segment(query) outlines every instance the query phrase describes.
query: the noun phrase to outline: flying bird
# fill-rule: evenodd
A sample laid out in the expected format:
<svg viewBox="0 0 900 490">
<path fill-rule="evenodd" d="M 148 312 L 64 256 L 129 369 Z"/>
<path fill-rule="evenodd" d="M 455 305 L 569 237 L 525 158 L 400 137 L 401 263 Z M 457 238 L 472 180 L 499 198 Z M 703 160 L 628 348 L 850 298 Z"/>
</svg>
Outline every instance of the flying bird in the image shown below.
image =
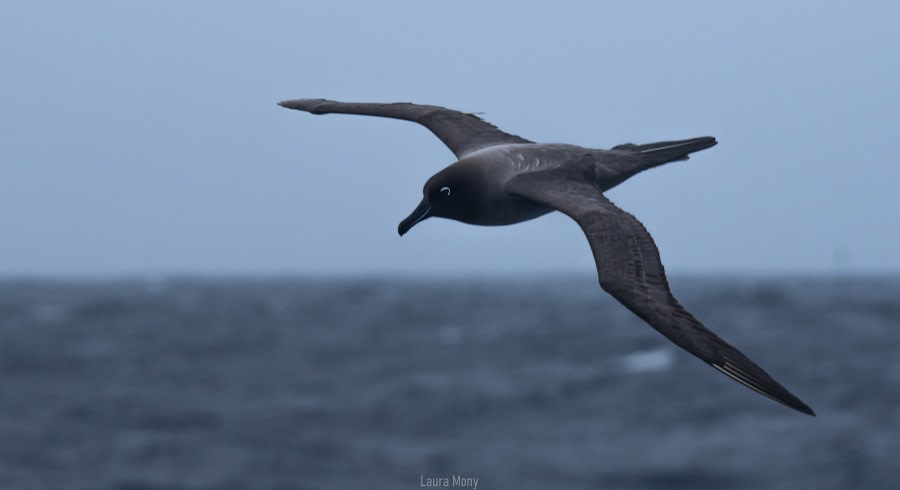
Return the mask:
<svg viewBox="0 0 900 490">
<path fill-rule="evenodd" d="M 401 103 L 349 103 L 320 99 L 302 99 L 279 102 L 281 106 L 316 114 L 339 113 L 385 117 L 415 122 L 426 127 L 454 153 L 458 160 L 429 178 L 424 186 L 422 200 L 410 215 L 399 224 L 398 232 L 402 236 L 418 223 L 430 217 L 441 217 L 477 225 L 507 225 L 526 221 L 557 210 L 574 219 L 586 235 L 595 260 L 601 288 L 672 342 L 748 388 L 803 413 L 814 415 L 813 410 L 737 349 L 709 330 L 679 303 L 671 292 L 656 245 L 647 230 L 635 217 L 613 204 L 603 193 L 642 171 L 670 162 L 688 159 L 689 154 L 717 145 L 715 138 L 705 137 L 645 144 L 622 144 L 608 150 L 587 148 L 568 144 L 541 144 L 504 132 L 476 115 L 436 106 Z"/>
</svg>

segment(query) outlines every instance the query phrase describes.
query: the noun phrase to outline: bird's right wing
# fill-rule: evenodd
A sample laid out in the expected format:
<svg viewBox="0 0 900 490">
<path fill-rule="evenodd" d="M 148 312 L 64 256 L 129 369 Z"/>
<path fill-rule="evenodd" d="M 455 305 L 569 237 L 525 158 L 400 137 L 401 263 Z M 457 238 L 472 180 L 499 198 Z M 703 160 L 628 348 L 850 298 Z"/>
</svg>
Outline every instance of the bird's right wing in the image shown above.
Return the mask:
<svg viewBox="0 0 900 490">
<path fill-rule="evenodd" d="M 507 184 L 507 190 L 516 195 L 554 208 L 568 215 L 578 223 L 586 235 L 594 256 L 601 287 L 634 313 L 678 346 L 693 354 L 728 376 L 763 395 L 801 412 L 814 415 L 812 410 L 737 349 L 706 328 L 675 299 L 670 290 L 656 245 L 648 232 L 638 220 L 609 201 L 593 183 L 585 181 L 576 174 L 549 170 L 518 175 Z"/>
<path fill-rule="evenodd" d="M 518 143 L 533 143 L 523 138 L 506 133 L 475 115 L 441 107 L 406 103 L 350 103 L 319 99 L 299 99 L 284 101 L 278 104 L 284 107 L 309 112 L 313 114 L 339 113 L 375 116 L 406 120 L 418 123 L 426 127 L 433 133 L 459 158 L 480 149 L 503 144 Z"/>
</svg>

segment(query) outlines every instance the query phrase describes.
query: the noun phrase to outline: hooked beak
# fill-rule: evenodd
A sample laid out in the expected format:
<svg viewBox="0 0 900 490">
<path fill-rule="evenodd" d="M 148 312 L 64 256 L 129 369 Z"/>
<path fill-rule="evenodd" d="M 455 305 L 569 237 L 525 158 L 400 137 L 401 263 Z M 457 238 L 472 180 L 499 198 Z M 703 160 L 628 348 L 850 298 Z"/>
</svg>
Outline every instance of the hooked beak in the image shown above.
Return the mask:
<svg viewBox="0 0 900 490">
<path fill-rule="evenodd" d="M 426 198 L 424 198 L 411 214 L 399 224 L 398 229 L 399 236 L 402 236 L 411 229 L 414 225 L 430 216 L 431 208 Z"/>
</svg>

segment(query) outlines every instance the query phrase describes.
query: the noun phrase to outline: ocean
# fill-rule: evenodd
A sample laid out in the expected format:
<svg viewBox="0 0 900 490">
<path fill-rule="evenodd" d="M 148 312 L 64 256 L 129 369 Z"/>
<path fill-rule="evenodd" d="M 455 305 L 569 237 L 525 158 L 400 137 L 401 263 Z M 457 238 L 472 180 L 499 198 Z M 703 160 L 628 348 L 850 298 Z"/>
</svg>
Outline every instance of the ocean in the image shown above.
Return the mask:
<svg viewBox="0 0 900 490">
<path fill-rule="evenodd" d="M 210 279 L 184 278 L 85 281 L 5 279 L 0 288 L 0 489 L 419 489 L 423 488 L 562 489 L 676 488 L 693 489 L 897 489 L 900 482 L 900 277 L 673 277 L 670 282 L 678 299 L 710 328 L 743 351 L 817 412 L 816 418 L 790 410 L 738 384 L 673 345 L 600 290 L 593 276 L 459 279 L 341 278 Z"/>
</svg>

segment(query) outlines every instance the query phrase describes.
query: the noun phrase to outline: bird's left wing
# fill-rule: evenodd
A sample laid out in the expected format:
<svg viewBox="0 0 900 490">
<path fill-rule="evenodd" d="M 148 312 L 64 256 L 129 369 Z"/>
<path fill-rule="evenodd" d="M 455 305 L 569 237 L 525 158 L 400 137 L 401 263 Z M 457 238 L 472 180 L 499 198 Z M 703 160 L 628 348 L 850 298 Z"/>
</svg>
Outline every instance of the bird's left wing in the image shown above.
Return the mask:
<svg viewBox="0 0 900 490">
<path fill-rule="evenodd" d="M 507 182 L 507 192 L 554 208 L 573 218 L 586 234 L 595 260 L 601 287 L 634 313 L 674 343 L 740 383 L 780 403 L 807 414 L 814 415 L 811 409 L 737 349 L 706 328 L 675 299 L 670 290 L 656 245 L 650 235 L 638 220 L 609 201 L 593 183 L 584 179 L 584 173 L 577 174 L 567 171 L 548 170 L 519 175 Z"/>
<path fill-rule="evenodd" d="M 406 103 L 350 103 L 319 99 L 300 99 L 284 101 L 278 104 L 284 107 L 318 114 L 339 113 L 375 116 L 406 120 L 418 123 L 426 127 L 436 136 L 459 158 L 482 148 L 503 144 L 532 142 L 523 138 L 503 132 L 493 125 L 472 114 L 435 106 Z"/>
</svg>

